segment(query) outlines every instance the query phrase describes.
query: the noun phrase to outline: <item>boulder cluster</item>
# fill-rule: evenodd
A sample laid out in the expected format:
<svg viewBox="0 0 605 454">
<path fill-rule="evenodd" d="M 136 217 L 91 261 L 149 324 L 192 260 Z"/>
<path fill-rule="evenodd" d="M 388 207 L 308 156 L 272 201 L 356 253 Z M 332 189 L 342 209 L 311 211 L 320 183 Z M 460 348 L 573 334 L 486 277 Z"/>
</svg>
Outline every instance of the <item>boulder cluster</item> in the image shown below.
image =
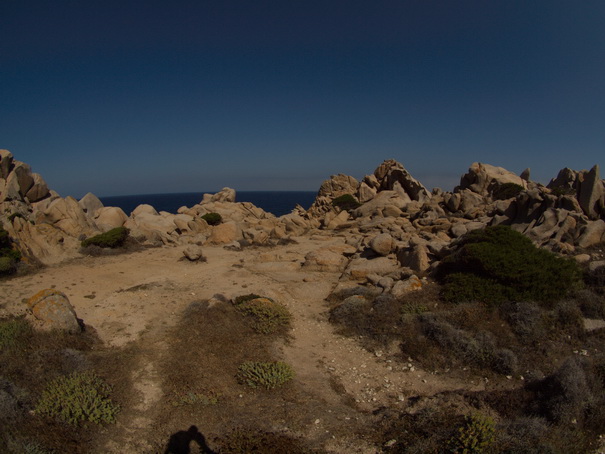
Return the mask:
<svg viewBox="0 0 605 454">
<path fill-rule="evenodd" d="M 236 248 L 246 245 L 269 245 L 308 233 L 327 233 L 346 237 L 346 246 L 316 251 L 303 264 L 313 269 L 338 270 L 354 279 L 370 279 L 388 288 L 398 282 L 397 273 L 418 274 L 431 269 L 447 254 L 453 241 L 472 230 L 494 225 L 506 225 L 526 235 L 539 246 L 586 261 L 593 259 L 585 250 L 605 241 L 605 186 L 596 164 L 590 171 L 563 170 L 546 185 L 531 181 L 529 168 L 519 176 L 502 168 L 474 162 L 453 192 L 445 192 L 437 188 L 430 192 L 397 161 L 387 160 L 360 181 L 350 176 L 338 174 L 322 183 L 315 201 L 308 211 L 298 205 L 290 214 L 277 217 L 248 202 L 236 202 L 235 190 L 226 188 L 215 194 L 205 194 L 196 206 L 179 208 L 177 213 L 158 212 L 150 205 L 140 205 L 129 214 L 117 207 L 105 207 L 97 197 L 89 193 L 79 201 L 71 197 L 63 198 L 48 188 L 41 176 L 32 172 L 29 166 L 14 159 L 10 151 L 0 150 L 0 222 L 26 260 L 48 264 L 77 256 L 82 239 L 119 227 L 127 227 L 133 237 L 142 243 L 153 245 L 190 245 L 221 244 Z M 356 207 L 343 207 L 333 202 L 340 196 L 349 196 L 358 202 Z M 223 222 L 210 226 L 202 217 L 209 213 L 219 213 Z"/>
</svg>

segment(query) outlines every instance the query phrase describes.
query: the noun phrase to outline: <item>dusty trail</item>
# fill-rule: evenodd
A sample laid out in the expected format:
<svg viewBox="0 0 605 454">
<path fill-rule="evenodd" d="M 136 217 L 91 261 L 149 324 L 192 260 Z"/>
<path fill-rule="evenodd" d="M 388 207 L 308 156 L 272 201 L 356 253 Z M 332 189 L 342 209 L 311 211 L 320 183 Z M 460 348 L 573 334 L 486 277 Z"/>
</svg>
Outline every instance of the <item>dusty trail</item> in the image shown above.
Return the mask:
<svg viewBox="0 0 605 454">
<path fill-rule="evenodd" d="M 163 397 L 157 362 L 167 345 L 163 341 L 165 331 L 175 324 L 192 301 L 211 298 L 218 293 L 229 299 L 248 292 L 271 296 L 286 305 L 293 314 L 293 326 L 290 339 L 279 349 L 283 359 L 294 367 L 298 384 L 305 390 L 317 413 L 309 416 L 314 422 L 303 434 L 311 439 L 324 440 L 324 445 L 335 452 L 375 452 L 375 448 L 356 440 L 354 444 L 347 443 L 351 421 L 364 417 L 380 406 L 404 406 L 410 395 L 427 395 L 468 385 L 417 369 L 404 371 L 401 363 L 392 361 L 385 352 L 369 352 L 361 348 L 355 340 L 337 335 L 327 319 L 325 300 L 339 280 L 339 273 L 306 271 L 300 267 L 307 252 L 332 244 L 343 244 L 343 238 L 332 237 L 326 240 L 301 238 L 297 243 L 268 249 L 258 248 L 231 251 L 218 247 L 204 247 L 207 263 L 181 262 L 182 247 L 151 249 L 126 255 L 78 259 L 60 266 L 46 268 L 33 275 L 15 278 L 4 283 L 0 291 L 1 312 L 18 313 L 25 311 L 21 300 L 44 288 L 54 287 L 66 293 L 84 324 L 95 329 L 101 340 L 109 346 L 118 348 L 137 344 L 136 354 L 132 361 L 133 405 L 125 409 L 116 427 L 104 429 L 112 432 L 111 440 L 98 452 L 146 452 L 152 448 L 145 443 L 145 431 L 154 424 L 153 406 Z"/>
</svg>

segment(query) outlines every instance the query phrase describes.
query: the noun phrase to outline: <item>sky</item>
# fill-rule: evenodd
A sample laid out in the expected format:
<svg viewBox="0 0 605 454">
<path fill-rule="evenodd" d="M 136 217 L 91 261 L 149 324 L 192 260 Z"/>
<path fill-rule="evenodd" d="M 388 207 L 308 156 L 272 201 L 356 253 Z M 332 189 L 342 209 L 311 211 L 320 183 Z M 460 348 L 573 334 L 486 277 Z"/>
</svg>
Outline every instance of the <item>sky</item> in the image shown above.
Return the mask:
<svg viewBox="0 0 605 454">
<path fill-rule="evenodd" d="M 344 173 L 360 179 L 386 159 L 395 159 L 426 186 L 452 190 L 473 162 L 489 163 L 519 173 L 529 166 L 533 180 L 547 183 L 561 168 L 588 169 L 605 157 L 605 2 L 601 0 L 366 0 L 279 1 L 221 0 L 0 0 L 0 146 L 41 174 L 54 191 L 79 198 L 89 191 L 99 196 L 176 192 L 212 192 L 227 186 L 240 190 L 316 190 L 331 174 Z"/>
</svg>

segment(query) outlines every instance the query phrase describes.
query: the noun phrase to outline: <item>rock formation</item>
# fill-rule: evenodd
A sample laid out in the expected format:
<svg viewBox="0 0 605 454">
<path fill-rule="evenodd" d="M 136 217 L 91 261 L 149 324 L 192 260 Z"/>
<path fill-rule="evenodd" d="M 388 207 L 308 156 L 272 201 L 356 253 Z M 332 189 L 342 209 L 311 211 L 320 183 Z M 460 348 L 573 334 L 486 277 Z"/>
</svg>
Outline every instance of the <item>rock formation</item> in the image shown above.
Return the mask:
<svg viewBox="0 0 605 454">
<path fill-rule="evenodd" d="M 319 270 L 340 270 L 352 279 L 374 279 L 385 288 L 402 290 L 402 284 L 395 285 L 415 273 L 429 273 L 445 255 L 451 242 L 471 231 L 493 225 L 508 225 L 527 236 L 538 245 L 559 253 L 573 256 L 594 245 L 605 241 L 605 186 L 596 165 L 589 172 L 564 169 L 546 186 L 531 181 L 528 168 L 520 177 L 502 168 L 474 162 L 452 193 L 439 190 L 430 192 L 397 161 L 387 160 L 360 181 L 350 176 L 338 174 L 323 182 L 312 206 L 307 211 L 300 207 L 279 218 L 247 202 L 236 202 L 236 191 L 227 187 L 215 194 L 204 194 L 199 203 L 191 207 L 181 207 L 177 213 L 158 212 L 150 205 L 140 205 L 129 214 L 116 207 L 104 207 L 97 197 L 89 193 L 79 201 L 70 197 L 62 198 L 55 192 L 48 189 L 42 177 L 32 172 L 29 166 L 14 159 L 10 152 L 3 149 L 0 153 L 0 220 L 16 246 L 29 262 L 55 263 L 78 254 L 81 239 L 117 227 L 126 226 L 136 240 L 152 245 L 256 245 L 269 245 L 298 236 L 322 231 L 347 235 L 347 251 L 320 250 L 307 257 L 303 266 Z M 334 204 L 334 199 L 347 194 L 359 203 L 357 207 Z M 209 213 L 219 213 L 223 222 L 212 227 L 202 217 Z M 513 193 L 501 192 L 500 188 L 514 188 Z"/>
</svg>

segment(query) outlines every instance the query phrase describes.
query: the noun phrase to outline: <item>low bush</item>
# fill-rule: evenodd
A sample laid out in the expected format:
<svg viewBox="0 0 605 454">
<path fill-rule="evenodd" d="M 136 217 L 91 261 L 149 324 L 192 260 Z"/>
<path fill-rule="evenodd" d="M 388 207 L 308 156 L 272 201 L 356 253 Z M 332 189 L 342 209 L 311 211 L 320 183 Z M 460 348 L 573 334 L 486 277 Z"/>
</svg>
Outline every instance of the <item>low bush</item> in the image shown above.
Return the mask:
<svg viewBox="0 0 605 454">
<path fill-rule="evenodd" d="M 238 311 L 248 317 L 252 320 L 252 328 L 257 332 L 263 334 L 271 334 L 285 329 L 290 325 L 291 315 L 286 307 L 268 298 L 261 297 L 257 298 L 251 299 L 242 302 L 236 306 Z"/>
<path fill-rule="evenodd" d="M 499 200 L 504 200 L 509 199 L 515 197 L 524 190 L 524 187 L 518 184 L 514 183 L 505 183 L 498 186 L 492 193 L 494 199 Z"/>
<path fill-rule="evenodd" d="M 344 194 L 332 200 L 332 205 L 342 210 L 349 211 L 357 208 L 361 205 L 357 199 L 353 195 L 349 194 Z"/>
<path fill-rule="evenodd" d="M 239 382 L 254 388 L 261 387 L 268 389 L 272 389 L 288 382 L 294 377 L 294 371 L 287 363 L 279 362 L 245 362 L 239 366 L 237 377 Z"/>
<path fill-rule="evenodd" d="M 38 414 L 62 420 L 72 425 L 77 425 L 82 422 L 88 421 L 98 424 L 115 422 L 116 416 L 120 409 L 109 397 L 112 388 L 96 375 L 89 373 L 73 373 L 67 376 L 62 376 L 50 382 L 44 390 L 35 410 Z"/>
<path fill-rule="evenodd" d="M 447 301 L 460 302 L 478 301 L 495 304 L 510 300 L 516 301 L 529 300 L 550 304 L 565 297 L 569 292 L 581 286 L 582 272 L 575 261 L 559 257 L 550 252 L 536 247 L 528 238 L 506 226 L 495 226 L 471 232 L 463 237 L 454 253 L 443 260 L 438 270 L 438 276 L 444 285 L 442 295 Z"/>
<path fill-rule="evenodd" d="M 122 246 L 128 237 L 129 233 L 129 229 L 122 227 L 117 227 L 106 232 L 92 237 L 84 240 L 81 245 L 84 249 L 88 246 L 97 246 L 101 248 L 117 248 Z"/>
<path fill-rule="evenodd" d="M 200 217 L 210 225 L 213 226 L 219 225 L 222 221 L 222 216 L 218 213 L 214 212 L 209 212 Z"/>
<path fill-rule="evenodd" d="M 463 425 L 459 427 L 456 435 L 451 438 L 448 443 L 447 452 L 453 453 L 476 454 L 486 453 L 490 452 L 495 439 L 495 423 L 493 419 L 489 417 L 481 415 L 472 415 L 466 417 Z"/>
</svg>

